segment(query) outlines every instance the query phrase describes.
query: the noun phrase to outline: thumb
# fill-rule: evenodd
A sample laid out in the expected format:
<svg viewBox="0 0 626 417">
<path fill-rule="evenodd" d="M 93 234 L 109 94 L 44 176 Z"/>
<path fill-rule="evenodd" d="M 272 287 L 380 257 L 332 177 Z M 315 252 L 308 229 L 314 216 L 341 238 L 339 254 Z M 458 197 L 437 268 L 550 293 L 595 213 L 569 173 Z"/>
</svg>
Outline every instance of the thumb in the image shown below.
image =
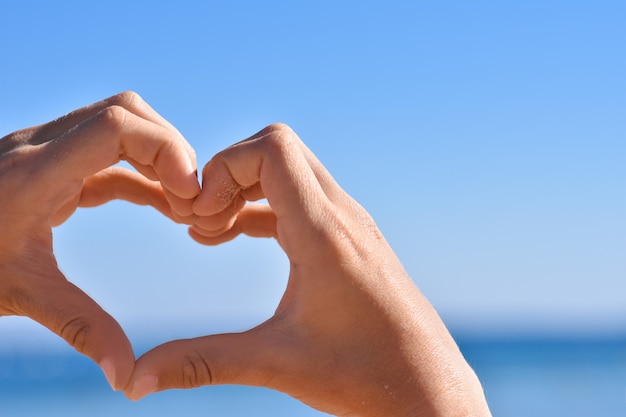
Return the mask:
<svg viewBox="0 0 626 417">
<path fill-rule="evenodd" d="M 193 388 L 206 385 L 233 384 L 257 386 L 267 386 L 277 358 L 283 357 L 276 352 L 277 344 L 272 342 L 258 327 L 247 332 L 215 335 L 183 340 L 172 341 L 156 347 L 142 356 L 137 360 L 131 380 L 124 392 L 129 399 L 136 401 L 151 393 L 173 388 Z"/>
<path fill-rule="evenodd" d="M 46 327 L 61 337 L 79 352 L 91 358 L 100 366 L 112 388 L 117 391 L 125 387 L 132 373 L 135 357 L 129 340 L 119 324 L 92 299 L 80 289 L 68 281 L 64 280 L 51 280 L 37 287 L 37 291 L 24 298 L 19 314 L 30 317 Z"/>
</svg>

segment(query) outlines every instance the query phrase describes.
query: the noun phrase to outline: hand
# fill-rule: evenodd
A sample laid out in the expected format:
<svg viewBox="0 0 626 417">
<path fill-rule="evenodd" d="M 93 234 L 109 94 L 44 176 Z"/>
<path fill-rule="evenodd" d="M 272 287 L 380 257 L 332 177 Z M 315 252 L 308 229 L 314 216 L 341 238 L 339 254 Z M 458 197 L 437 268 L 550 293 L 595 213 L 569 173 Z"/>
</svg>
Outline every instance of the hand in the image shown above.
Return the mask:
<svg viewBox="0 0 626 417">
<path fill-rule="evenodd" d="M 84 293 L 66 279 L 59 269 L 53 252 L 51 227 L 63 223 L 78 207 L 96 206 L 116 198 L 154 207 L 179 222 L 193 220 L 192 203 L 200 190 L 196 174 L 195 154 L 179 133 L 134 93 L 124 93 L 78 110 L 44 125 L 15 132 L 0 140 L 0 255 L 0 315 L 29 316 L 59 335 L 80 352 L 90 357 L 101 366 L 111 385 L 117 390 L 125 387 L 131 375 L 135 358 L 129 341 L 117 322 Z M 122 159 L 128 161 L 144 175 L 121 168 L 107 168 Z"/>
<path fill-rule="evenodd" d="M 254 237 L 275 237 L 290 260 L 290 273 L 287 289 L 272 318 L 255 328 L 241 334 L 225 334 L 170 342 L 155 348 L 138 359 L 126 395 L 135 400 L 149 393 L 170 388 L 187 388 L 213 384 L 240 384 L 269 387 L 286 393 L 317 409 L 340 416 L 488 416 L 489 412 L 479 383 L 437 314 L 413 283 L 367 212 L 344 192 L 315 157 L 287 126 L 275 125 L 219 153 L 204 167 L 202 192 L 194 203 L 194 211 L 199 216 L 189 233 L 199 242 L 214 246 L 243 233 Z M 266 197 L 270 206 L 244 203 Z"/>
</svg>

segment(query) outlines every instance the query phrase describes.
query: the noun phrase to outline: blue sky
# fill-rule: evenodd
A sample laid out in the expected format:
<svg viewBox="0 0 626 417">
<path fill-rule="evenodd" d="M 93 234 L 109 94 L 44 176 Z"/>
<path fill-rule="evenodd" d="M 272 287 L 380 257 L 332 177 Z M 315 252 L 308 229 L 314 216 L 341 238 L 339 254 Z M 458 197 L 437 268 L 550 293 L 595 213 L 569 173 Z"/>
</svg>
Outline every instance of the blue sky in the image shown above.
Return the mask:
<svg viewBox="0 0 626 417">
<path fill-rule="evenodd" d="M 244 2 L 157 1 L 61 2 L 3 1 L 0 5 L 0 135 L 49 120 L 71 110 L 125 90 L 135 90 L 184 134 L 197 151 L 200 166 L 223 147 L 248 136 L 270 123 L 280 121 L 290 124 L 348 192 L 370 211 L 414 279 L 450 325 L 462 332 L 568 332 L 623 331 L 626 325 L 626 5 L 622 1 L 543 1 Z M 113 203 L 101 208 L 82 210 L 55 231 L 56 252 L 64 272 L 116 317 L 133 337 L 188 336 L 195 332 L 241 330 L 270 317 L 285 285 L 288 266 L 275 242 L 242 237 L 218 248 L 201 247 L 188 238 L 184 227 L 173 225 L 148 208 Z M 29 327 L 25 321 L 3 318 L 0 326 Z"/>
</svg>

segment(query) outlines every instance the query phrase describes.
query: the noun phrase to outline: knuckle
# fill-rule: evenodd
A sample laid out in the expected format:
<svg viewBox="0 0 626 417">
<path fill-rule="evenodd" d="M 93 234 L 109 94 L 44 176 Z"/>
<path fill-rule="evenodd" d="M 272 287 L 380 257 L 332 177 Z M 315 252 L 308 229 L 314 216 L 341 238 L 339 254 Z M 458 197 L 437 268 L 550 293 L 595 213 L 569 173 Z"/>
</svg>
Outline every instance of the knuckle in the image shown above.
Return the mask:
<svg viewBox="0 0 626 417">
<path fill-rule="evenodd" d="M 60 335 L 64 340 L 80 352 L 84 352 L 88 346 L 91 334 L 92 334 L 92 326 L 85 318 L 75 318 L 66 323 L 61 330 Z"/>
<path fill-rule="evenodd" d="M 131 108 L 135 106 L 141 106 L 141 103 L 143 103 L 143 100 L 139 94 L 133 91 L 125 91 L 121 93 L 114 96 L 107 102 L 111 105 L 118 105 L 127 108 Z"/>
<path fill-rule="evenodd" d="M 213 376 L 211 368 L 208 362 L 200 353 L 196 352 L 195 354 L 185 356 L 182 362 L 182 383 L 184 388 L 194 388 L 206 385 L 211 385 L 213 382 Z"/>
<path fill-rule="evenodd" d="M 20 168 L 28 165 L 29 158 L 32 157 L 32 153 L 28 151 L 28 141 L 33 137 L 33 129 L 26 129 L 14 132 L 0 139 L 0 174 L 4 181 L 13 176 L 15 172 L 19 172 Z"/>
<path fill-rule="evenodd" d="M 0 138 L 0 153 L 7 152 L 23 143 L 28 141 L 32 137 L 34 133 L 38 129 L 34 128 L 27 128 L 10 133 L 4 137 Z"/>
<path fill-rule="evenodd" d="M 24 157 L 18 153 L 13 152 L 9 155 L 5 154 L 0 154 L 0 178 L 2 178 L 0 185 L 3 189 L 8 185 L 17 182 L 21 184 L 21 181 L 16 181 L 18 176 L 17 174 L 21 172 L 24 165 Z M 2 195 L 13 195 L 3 190 Z"/>
<path fill-rule="evenodd" d="M 104 109 L 100 114 L 102 123 L 103 123 L 108 127 L 114 130 L 121 130 L 124 125 L 126 121 L 127 112 L 125 108 L 118 105 L 111 105 Z"/>
<path fill-rule="evenodd" d="M 289 132 L 293 133 L 293 131 L 287 124 L 278 122 L 280 123 L 276 123 L 270 124 L 266 129 L 273 132 L 279 131 L 277 132 Z"/>
<path fill-rule="evenodd" d="M 271 151 L 273 150 L 281 152 L 285 149 L 291 146 L 298 141 L 298 137 L 288 125 L 281 123 L 275 123 L 265 128 L 261 133 L 261 138 L 265 146 Z"/>
<path fill-rule="evenodd" d="M 291 138 L 295 135 L 294 131 L 287 125 L 283 123 L 275 123 L 265 127 L 264 132 L 271 138 L 283 138 L 282 140 L 286 139 Z"/>
</svg>

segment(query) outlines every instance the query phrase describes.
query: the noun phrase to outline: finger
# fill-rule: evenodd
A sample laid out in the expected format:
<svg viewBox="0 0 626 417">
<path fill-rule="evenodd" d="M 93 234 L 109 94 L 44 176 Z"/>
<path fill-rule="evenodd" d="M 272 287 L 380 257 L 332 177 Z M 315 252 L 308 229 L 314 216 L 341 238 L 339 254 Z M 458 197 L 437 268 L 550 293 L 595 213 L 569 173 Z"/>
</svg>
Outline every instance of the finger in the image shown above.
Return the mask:
<svg viewBox="0 0 626 417">
<path fill-rule="evenodd" d="M 178 220 L 173 214 L 167 200 L 159 183 L 152 181 L 133 171 L 118 167 L 112 167 L 101 171 L 94 175 L 84 180 L 83 186 L 80 193 L 62 207 L 51 217 L 50 222 L 52 226 L 58 226 L 70 217 L 77 207 L 95 207 L 116 199 L 123 200 L 139 205 L 150 205 L 166 216 L 173 220 Z"/>
<path fill-rule="evenodd" d="M 278 217 L 292 218 L 295 223 L 302 223 L 302 216 L 308 215 L 307 210 L 322 210 L 318 204 L 306 204 L 312 200 L 325 199 L 325 195 L 302 150 L 302 143 L 290 129 L 283 125 L 272 125 L 245 141 L 239 143 L 219 153 L 203 169 L 203 189 L 194 204 L 194 211 L 201 216 L 210 216 L 222 211 L 246 189 L 260 188 Z"/>
<path fill-rule="evenodd" d="M 94 116 L 108 107 L 115 106 L 119 106 L 138 116 L 161 126 L 177 134 L 184 143 L 184 140 L 176 128 L 149 106 L 136 92 L 128 91 L 113 96 L 95 103 L 73 111 L 50 122 L 35 128 L 37 133 L 31 137 L 31 144 L 41 143 L 60 136 L 77 125 Z M 191 156 L 195 159 L 195 154 L 192 148 L 187 144 Z"/>
<path fill-rule="evenodd" d="M 114 390 L 123 389 L 127 384 L 134 366 L 134 355 L 130 342 L 117 322 L 94 301 L 77 287 L 67 281 L 60 273 L 54 277 L 43 277 L 34 288 L 14 288 L 11 292 L 17 301 L 12 303 L 15 307 L 13 314 L 31 317 L 61 337 L 78 351 L 94 360 L 102 369 L 109 383 Z"/>
<path fill-rule="evenodd" d="M 126 157 L 143 165 L 153 167 L 164 188 L 184 199 L 194 198 L 199 193 L 199 185 L 197 180 L 195 162 L 168 129 L 134 115 L 121 107 L 109 107 L 78 125 L 76 128 L 54 141 L 44 144 L 40 150 L 38 167 L 43 178 L 47 177 L 51 179 L 52 185 L 62 183 L 59 179 L 80 179 L 88 177 Z"/>
<path fill-rule="evenodd" d="M 225 334 L 170 342 L 157 347 L 145 354 L 137 360 L 133 374 L 125 393 L 128 398 L 135 401 L 151 393 L 173 388 L 193 388 L 206 385 L 234 384 L 272 387 L 268 377 L 277 369 L 274 365 L 276 358 L 284 359 L 285 355 L 278 354 L 278 345 L 254 329 L 247 332 L 235 334 Z"/>
<path fill-rule="evenodd" d="M 182 221 L 180 222 L 186 222 L 182 219 L 191 219 L 195 217 L 192 209 L 193 199 L 180 197 L 166 188 L 163 191 L 176 217 Z M 145 177 L 154 181 L 160 180 L 153 166 L 142 164 L 126 156 L 126 160 Z"/>
<path fill-rule="evenodd" d="M 172 209 L 172 213 L 179 223 L 180 222 L 190 224 L 196 217 L 193 211 L 193 206 L 194 198 L 186 198 L 180 197 L 165 187 L 163 190 L 164 194 Z"/>
<path fill-rule="evenodd" d="M 233 225 L 225 228 L 219 231 L 207 231 L 195 224 L 192 227 L 189 232 L 192 238 L 198 242 L 205 245 L 217 245 L 232 240 L 240 234 L 245 234 L 252 237 L 269 238 L 277 238 L 276 225 L 277 220 L 275 214 L 269 206 L 257 204 L 248 204 L 237 216 Z"/>
<path fill-rule="evenodd" d="M 93 207 L 101 205 L 114 199 L 124 200 L 139 205 L 148 205 L 152 206 L 164 214 L 169 216 L 171 212 L 161 186 L 158 182 L 148 180 L 143 176 L 133 171 L 119 167 L 111 167 L 103 170 L 92 176 L 85 179 L 79 202 L 79 207 Z"/>
<path fill-rule="evenodd" d="M 142 164 L 127 156 L 126 155 L 125 160 L 144 176 L 149 179 L 155 181 L 159 179 L 157 174 L 152 166 Z"/>
<path fill-rule="evenodd" d="M 254 185 L 240 191 L 241 196 L 247 201 L 257 201 L 265 198 L 265 196 L 260 183 Z"/>
<path fill-rule="evenodd" d="M 260 188 L 277 218 L 276 228 L 277 240 L 293 263 L 308 262 L 319 262 L 334 251 L 335 246 L 348 239 L 352 239 L 351 231 L 353 227 L 351 217 L 341 213 L 348 198 L 339 205 L 330 198 L 338 199 L 342 191 L 317 161 L 311 158 L 303 144 L 291 129 L 283 125 L 272 125 L 247 140 L 234 145 L 216 155 L 203 169 L 203 189 L 194 203 L 194 211 L 199 217 L 212 216 L 223 211 L 236 198 L 249 189 Z M 231 218 L 225 222 L 224 227 L 237 224 Z M 192 237 L 197 238 L 199 233 L 193 233 Z M 328 195 L 326 190 L 332 190 L 332 195 Z"/>
<path fill-rule="evenodd" d="M 239 212 L 244 208 L 246 201 L 241 196 L 237 196 L 231 203 L 230 205 L 221 212 L 211 216 L 206 216 L 198 217 L 194 223 L 194 225 L 197 229 L 214 235 L 226 227 L 231 227 Z"/>
</svg>

